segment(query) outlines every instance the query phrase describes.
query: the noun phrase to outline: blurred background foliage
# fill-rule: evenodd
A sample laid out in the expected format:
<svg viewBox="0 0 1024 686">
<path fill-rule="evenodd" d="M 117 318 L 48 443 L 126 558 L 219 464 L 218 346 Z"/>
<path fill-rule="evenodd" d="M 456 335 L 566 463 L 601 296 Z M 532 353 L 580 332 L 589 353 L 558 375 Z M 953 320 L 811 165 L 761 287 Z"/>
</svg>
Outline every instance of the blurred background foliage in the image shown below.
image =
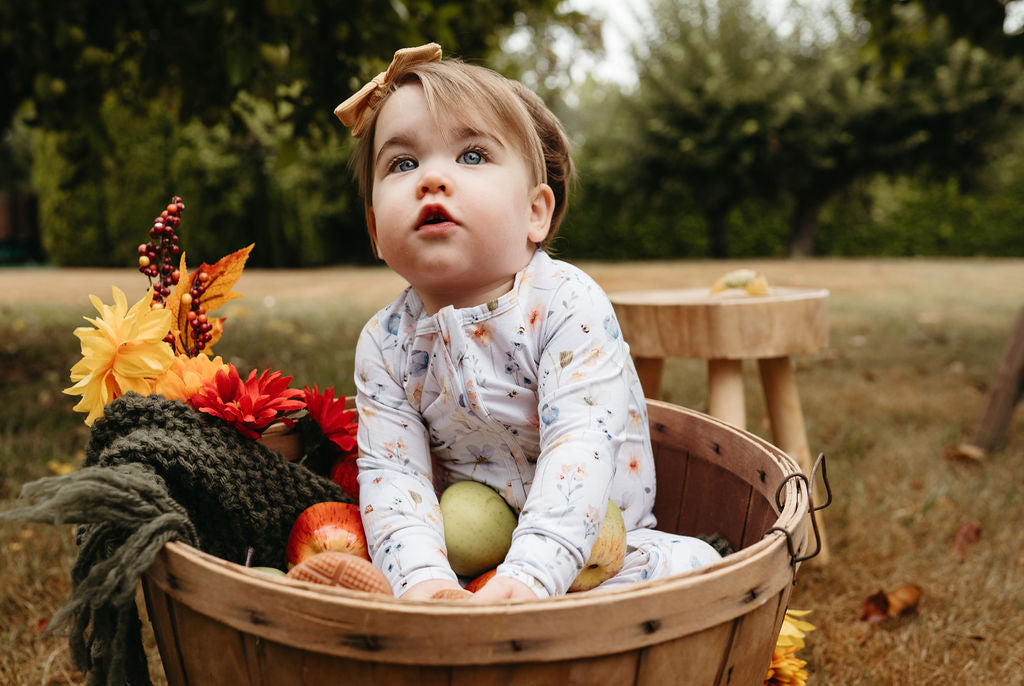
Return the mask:
<svg viewBox="0 0 1024 686">
<path fill-rule="evenodd" d="M 575 143 L 581 183 L 556 249 L 563 257 L 622 259 L 812 255 L 1024 255 L 1024 158 L 1022 41 L 1001 0 L 794 2 L 771 20 L 766 3 L 747 0 L 648 0 L 634 4 L 642 38 L 633 49 L 636 79 L 624 84 L 579 71 L 578 63 L 602 55 L 601 21 L 560 0 L 447 1 L 369 0 L 329 3 L 300 0 L 158 2 L 154 0 L 54 3 L 10 0 L 0 3 L 0 262 L 35 260 L 62 266 L 132 264 L 155 211 L 178 193 L 189 207 L 179 233 L 193 263 L 210 261 L 254 240 L 253 266 L 303 266 L 372 261 L 359 199 L 346 167 L 353 140 L 333 116 L 333 106 L 386 66 L 395 48 L 437 40 L 449 53 L 486 64 L 530 85 L 559 114 Z"/>
</svg>

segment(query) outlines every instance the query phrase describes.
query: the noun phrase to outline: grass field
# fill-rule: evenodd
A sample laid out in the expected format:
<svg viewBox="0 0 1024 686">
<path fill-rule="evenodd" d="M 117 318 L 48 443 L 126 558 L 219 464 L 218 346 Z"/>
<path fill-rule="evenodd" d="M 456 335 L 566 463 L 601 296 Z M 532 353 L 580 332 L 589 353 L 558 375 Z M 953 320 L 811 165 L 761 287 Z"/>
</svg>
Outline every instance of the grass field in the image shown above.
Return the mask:
<svg viewBox="0 0 1024 686">
<path fill-rule="evenodd" d="M 609 291 L 638 288 L 707 286 L 719 275 L 740 265 L 762 270 L 774 284 L 829 288 L 830 345 L 822 352 L 795 360 L 811 451 L 826 453 L 835 502 L 825 515 L 832 562 L 811 561 L 801 568 L 790 607 L 813 611 L 807 619 L 817 626 L 802 652 L 814 684 L 1024 684 L 1024 494 L 1024 409 L 1018 408 L 1001 448 L 981 461 L 950 459 L 946 452 L 969 436 L 980 414 L 1002 350 L 1024 300 L 1024 260 L 843 260 L 581 264 Z M 0 510 L 9 508 L 22 483 L 80 463 L 88 435 L 71 397 L 61 394 L 78 351 L 72 331 L 90 311 L 88 292 L 109 301 L 111 282 L 138 298 L 145 281 L 129 269 L 72 271 L 0 269 Z M 295 376 L 295 384 L 333 385 L 350 394 L 353 344 L 364 319 L 401 289 L 401 281 L 383 269 L 329 269 L 306 272 L 248 272 L 236 288 L 246 296 L 224 307 L 230 326 L 217 351 L 242 369 L 273 367 Z M 75 552 L 70 530 L 2 522 L 0 526 L 0 684 L 84 684 L 70 664 L 65 639 L 42 632 L 69 593 L 68 576 Z M 860 621 L 863 602 L 869 595 L 909 582 L 924 590 L 918 611 L 876 626 Z M 666 367 L 662 399 L 704 410 L 706 375 L 701 361 L 672 359 Z M 747 373 L 749 429 L 770 439 L 753 363 Z M 952 539 L 961 522 L 978 522 L 982 536 L 958 556 Z M 164 677 L 150 636 L 151 673 L 159 684 Z"/>
</svg>

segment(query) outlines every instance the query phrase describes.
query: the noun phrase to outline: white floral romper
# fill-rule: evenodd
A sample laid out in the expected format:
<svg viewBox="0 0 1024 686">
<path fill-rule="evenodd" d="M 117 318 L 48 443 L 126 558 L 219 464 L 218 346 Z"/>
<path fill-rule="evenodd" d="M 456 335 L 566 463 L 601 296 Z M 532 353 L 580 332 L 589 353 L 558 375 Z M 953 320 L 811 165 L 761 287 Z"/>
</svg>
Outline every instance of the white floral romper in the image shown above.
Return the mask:
<svg viewBox="0 0 1024 686">
<path fill-rule="evenodd" d="M 469 479 L 493 486 L 520 516 L 510 550 L 497 573 L 526 583 L 541 597 L 564 594 L 589 555 L 610 497 L 621 507 L 627 530 L 628 553 L 623 569 L 607 585 L 669 575 L 714 562 L 720 556 L 703 541 L 652 530 L 655 475 L 642 390 L 607 296 L 589 276 L 539 250 L 525 269 L 516 275 L 513 290 L 488 304 L 457 310 L 450 306 L 428 316 L 418 295 L 410 287 L 366 324 L 357 343 L 355 382 L 357 387 L 360 503 L 371 556 L 389 579 L 397 596 L 424 579 L 457 579 L 447 561 L 437 493 L 451 483 Z"/>
</svg>

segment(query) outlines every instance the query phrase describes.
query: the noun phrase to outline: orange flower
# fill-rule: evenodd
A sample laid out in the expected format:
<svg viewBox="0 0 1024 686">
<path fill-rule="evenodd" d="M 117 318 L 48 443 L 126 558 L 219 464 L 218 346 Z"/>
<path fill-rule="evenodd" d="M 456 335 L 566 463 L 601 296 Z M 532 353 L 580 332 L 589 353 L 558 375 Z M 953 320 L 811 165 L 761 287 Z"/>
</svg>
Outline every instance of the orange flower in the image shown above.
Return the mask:
<svg viewBox="0 0 1024 686">
<path fill-rule="evenodd" d="M 764 682 L 764 686 L 806 686 L 808 675 L 804 668 L 807 662 L 795 657 L 796 647 L 781 649 L 776 649 L 773 653 L 771 664 Z"/>
<path fill-rule="evenodd" d="M 287 387 L 293 377 L 282 377 L 280 372 L 264 371 L 261 376 L 256 377 L 256 370 L 252 370 L 246 380 L 242 381 L 236 368 L 229 363 L 226 368 L 217 372 L 213 380 L 205 383 L 203 389 L 192 397 L 192 403 L 199 411 L 219 418 L 231 424 L 245 436 L 254 439 L 270 424 L 282 418 L 285 413 L 302 409 L 305 404 L 301 398 L 303 391 Z"/>
<path fill-rule="evenodd" d="M 544 317 L 542 306 L 538 305 L 534 305 L 529 311 L 526 316 L 526 320 L 530 327 L 534 328 L 542 322 Z"/>
<path fill-rule="evenodd" d="M 471 336 L 476 342 L 484 346 L 488 346 L 493 342 L 492 334 L 486 323 L 480 323 L 472 329 Z"/>
<path fill-rule="evenodd" d="M 212 358 L 204 354 L 200 354 L 196 357 L 190 357 L 186 355 L 178 355 L 167 371 L 153 383 L 152 393 L 162 395 L 169 400 L 179 399 L 187 402 L 203 388 L 206 382 L 213 381 L 218 371 L 226 370 L 226 365 L 220 356 Z"/>
</svg>

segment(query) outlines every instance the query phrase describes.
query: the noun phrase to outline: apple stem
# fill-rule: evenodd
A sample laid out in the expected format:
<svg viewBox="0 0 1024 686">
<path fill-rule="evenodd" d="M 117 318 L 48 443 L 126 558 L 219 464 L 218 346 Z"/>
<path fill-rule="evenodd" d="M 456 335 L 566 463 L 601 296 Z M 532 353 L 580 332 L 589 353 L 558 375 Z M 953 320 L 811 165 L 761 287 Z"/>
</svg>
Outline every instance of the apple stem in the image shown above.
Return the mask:
<svg viewBox="0 0 1024 686">
<path fill-rule="evenodd" d="M 250 545 L 247 549 L 245 563 L 245 567 L 250 567 L 252 558 L 254 554 L 254 547 Z"/>
</svg>

